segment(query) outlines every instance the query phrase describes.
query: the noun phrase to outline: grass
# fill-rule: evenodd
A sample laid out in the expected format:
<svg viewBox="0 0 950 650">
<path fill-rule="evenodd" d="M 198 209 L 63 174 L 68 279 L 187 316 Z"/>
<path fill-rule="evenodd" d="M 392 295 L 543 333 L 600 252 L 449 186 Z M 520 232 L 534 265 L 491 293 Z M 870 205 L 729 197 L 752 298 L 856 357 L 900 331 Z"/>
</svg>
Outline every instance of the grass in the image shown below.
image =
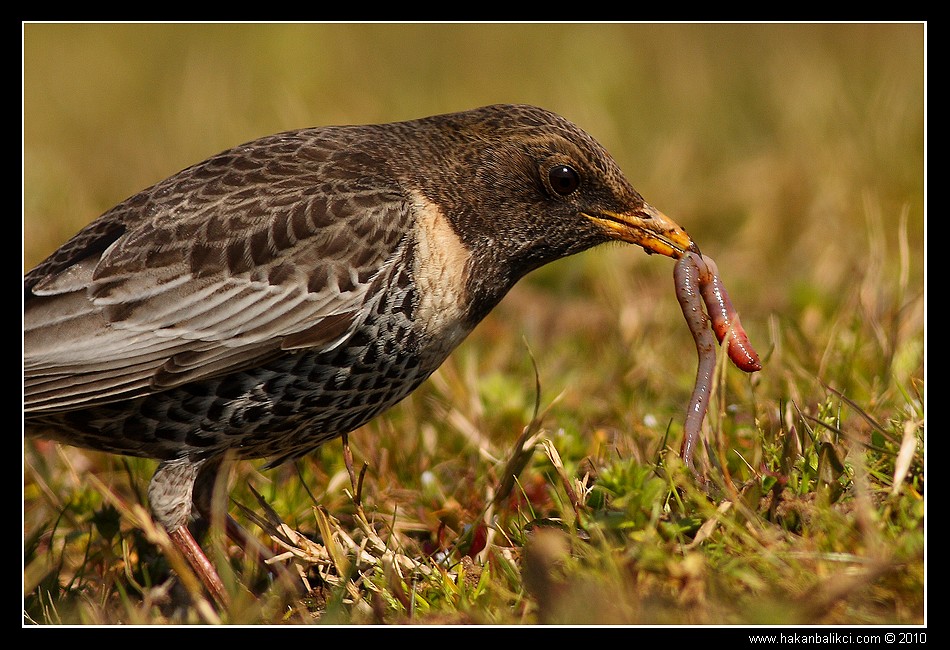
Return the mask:
<svg viewBox="0 0 950 650">
<path fill-rule="evenodd" d="M 750 377 L 722 363 L 700 457 L 711 481 L 701 489 L 678 463 L 677 449 L 696 365 L 692 344 L 673 295 L 671 263 L 618 244 L 542 268 L 524 280 L 424 386 L 393 410 L 349 437 L 350 467 L 338 441 L 294 464 L 264 471 L 260 462 L 236 464 L 218 503 L 268 548 L 289 554 L 276 578 L 213 529 L 207 542 L 234 601 L 221 612 L 171 576 L 162 534 L 149 522 L 144 494 L 155 463 L 24 441 L 23 624 L 365 624 L 921 625 L 926 623 L 924 82 L 922 25 L 462 25 L 25 25 L 24 30 L 24 270 L 29 269 L 84 224 L 129 194 L 226 147 L 266 133 L 313 124 L 395 120 L 500 101 L 525 101 L 555 109 L 585 127 L 612 151 L 644 197 L 686 227 L 718 265 L 766 369 Z"/>
</svg>

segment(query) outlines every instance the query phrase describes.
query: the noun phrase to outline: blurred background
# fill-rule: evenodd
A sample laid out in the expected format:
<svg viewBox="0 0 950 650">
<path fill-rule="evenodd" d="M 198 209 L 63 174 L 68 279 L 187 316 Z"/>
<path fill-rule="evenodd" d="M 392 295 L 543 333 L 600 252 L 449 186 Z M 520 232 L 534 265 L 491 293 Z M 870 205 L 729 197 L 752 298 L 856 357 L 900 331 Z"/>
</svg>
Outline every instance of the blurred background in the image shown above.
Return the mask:
<svg viewBox="0 0 950 650">
<path fill-rule="evenodd" d="M 95 217 L 134 193 L 220 151 L 266 134 L 309 126 L 396 121 L 501 102 L 536 104 L 560 113 L 591 133 L 611 152 L 644 198 L 684 227 L 717 264 L 753 343 L 764 356 L 765 370 L 750 377 L 731 369 L 722 424 L 727 441 L 719 446 L 733 476 L 752 474 L 807 425 L 799 413 L 817 414 L 852 440 L 868 438 L 865 415 L 921 437 L 925 343 L 925 25 L 919 24 L 28 24 L 23 25 L 23 267 L 26 272 Z M 614 444 L 645 463 L 665 444 L 675 447 L 697 368 L 694 347 L 674 296 L 671 260 L 614 244 L 539 269 L 523 280 L 424 387 L 394 411 L 352 438 L 358 457 L 370 460 L 373 500 L 415 503 L 407 491 L 425 476 L 437 475 L 446 497 L 400 510 L 401 521 L 445 515 L 453 507 L 478 512 L 480 482 L 469 459 L 490 440 L 504 450 L 531 418 L 535 402 L 533 360 L 537 362 L 543 406 L 561 398 L 545 419 L 562 457 L 573 468 Z M 32 487 L 34 471 L 42 485 L 64 482 L 62 502 L 77 501 L 68 490 L 84 488 L 82 473 L 67 481 L 59 459 L 26 446 L 25 532 L 58 522 L 62 506 Z M 292 482 L 285 475 L 266 496 L 280 513 L 310 513 L 310 502 L 291 503 Z M 895 611 L 884 619 L 916 622 L 922 617 L 916 581 Z M 328 445 L 315 455 L 313 489 L 329 484 L 321 464 L 337 447 Z M 120 467 L 112 457 L 83 453 L 92 466 Z M 863 413 L 831 398 L 827 385 L 844 393 Z M 781 589 L 772 620 L 782 620 L 788 589 Z M 868 615 L 843 614 L 846 620 L 881 622 L 873 606 Z M 141 490 L 152 470 L 145 462 L 136 481 Z M 919 502 L 923 474 L 908 499 Z M 699 622 L 725 621 L 713 610 Z M 730 595 L 721 600 L 748 609 Z"/>
<path fill-rule="evenodd" d="M 894 244 L 898 213 L 907 208 L 915 274 L 922 271 L 924 102 L 923 25 L 651 24 L 294 24 L 290 25 L 32 24 L 24 25 L 24 214 L 25 268 L 38 261 L 80 227 L 128 195 L 225 148 L 272 132 L 316 125 L 394 121 L 500 102 L 537 104 L 563 114 L 593 134 L 613 153 L 643 196 L 687 228 L 716 257 L 723 248 L 792 285 L 819 265 L 823 273 L 848 273 L 849 260 L 866 252 L 869 210 L 878 211 L 881 234 Z"/>
</svg>

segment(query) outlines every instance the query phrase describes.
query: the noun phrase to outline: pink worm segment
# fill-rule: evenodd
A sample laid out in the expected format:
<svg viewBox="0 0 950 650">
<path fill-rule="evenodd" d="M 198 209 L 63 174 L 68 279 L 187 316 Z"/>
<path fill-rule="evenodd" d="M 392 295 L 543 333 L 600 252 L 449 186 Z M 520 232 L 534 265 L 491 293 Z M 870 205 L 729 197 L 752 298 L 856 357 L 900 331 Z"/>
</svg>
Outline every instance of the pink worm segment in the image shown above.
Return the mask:
<svg viewBox="0 0 950 650">
<path fill-rule="evenodd" d="M 699 287 L 716 335 L 720 343 L 729 335 L 728 354 L 734 365 L 746 372 L 753 372 L 761 370 L 762 366 L 758 355 L 752 347 L 725 288 L 722 283 L 715 262 L 707 256 L 701 256 L 706 268 L 706 274 L 700 273 Z"/>
<path fill-rule="evenodd" d="M 684 426 L 684 437 L 681 449 L 681 456 L 688 467 L 695 472 L 692 462 L 694 450 L 708 406 L 716 360 L 715 349 L 715 340 L 708 326 L 710 320 L 720 344 L 729 335 L 727 352 L 730 358 L 737 367 L 747 372 L 759 371 L 762 367 L 758 356 L 751 345 L 719 276 L 717 267 L 711 258 L 687 252 L 674 266 L 674 279 L 677 298 L 697 347 L 698 363 L 696 382 L 690 401 Z M 709 313 L 709 318 L 703 310 L 703 303 Z"/>
</svg>

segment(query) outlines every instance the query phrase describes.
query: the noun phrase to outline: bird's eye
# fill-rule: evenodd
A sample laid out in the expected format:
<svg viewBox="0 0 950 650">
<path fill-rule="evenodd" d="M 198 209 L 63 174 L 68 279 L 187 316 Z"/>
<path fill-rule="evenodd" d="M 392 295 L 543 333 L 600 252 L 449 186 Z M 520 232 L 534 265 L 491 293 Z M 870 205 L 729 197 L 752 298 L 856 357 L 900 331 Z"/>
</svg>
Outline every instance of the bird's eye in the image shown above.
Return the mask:
<svg viewBox="0 0 950 650">
<path fill-rule="evenodd" d="M 554 192 L 562 196 L 566 196 L 577 190 L 580 184 L 580 177 L 577 171 L 571 167 L 566 165 L 560 164 L 551 168 L 548 173 L 548 177 L 550 185 Z"/>
</svg>

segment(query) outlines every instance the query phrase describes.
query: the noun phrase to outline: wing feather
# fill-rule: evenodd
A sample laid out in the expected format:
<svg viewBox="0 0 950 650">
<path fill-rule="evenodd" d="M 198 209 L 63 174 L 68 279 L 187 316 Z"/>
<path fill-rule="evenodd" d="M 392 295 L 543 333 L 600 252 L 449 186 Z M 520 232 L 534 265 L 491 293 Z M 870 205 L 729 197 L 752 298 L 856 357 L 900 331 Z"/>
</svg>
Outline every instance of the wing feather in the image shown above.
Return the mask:
<svg viewBox="0 0 950 650">
<path fill-rule="evenodd" d="M 24 409 L 28 413 L 62 410 L 136 397 L 193 381 L 245 369 L 298 349 L 328 349 L 340 343 L 361 322 L 362 306 L 407 247 L 411 205 L 394 181 L 367 177 L 365 152 L 351 159 L 360 162 L 356 170 L 314 130 L 266 138 L 222 154 L 182 172 L 125 201 L 93 223 L 25 277 L 24 330 Z"/>
</svg>

